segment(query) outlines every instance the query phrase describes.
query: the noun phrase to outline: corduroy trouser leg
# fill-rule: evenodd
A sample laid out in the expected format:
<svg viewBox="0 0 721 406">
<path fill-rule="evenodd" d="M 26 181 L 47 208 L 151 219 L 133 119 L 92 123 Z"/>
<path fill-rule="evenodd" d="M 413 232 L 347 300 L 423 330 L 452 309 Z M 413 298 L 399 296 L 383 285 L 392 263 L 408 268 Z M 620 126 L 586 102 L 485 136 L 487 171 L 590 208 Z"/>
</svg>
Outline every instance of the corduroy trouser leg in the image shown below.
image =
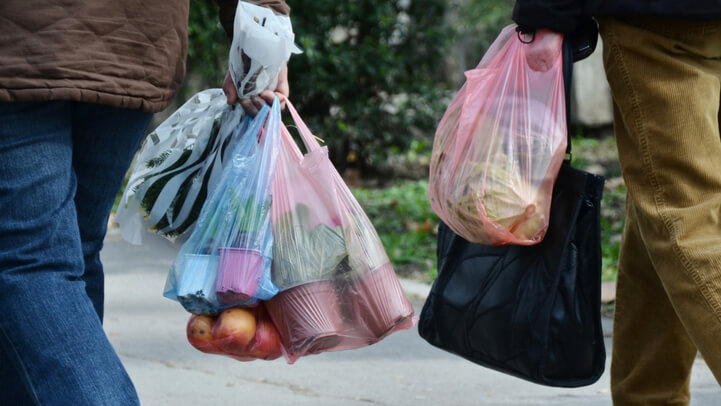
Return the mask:
<svg viewBox="0 0 721 406">
<path fill-rule="evenodd" d="M 721 383 L 721 141 L 718 116 L 721 93 L 721 21 L 685 21 L 644 18 L 627 19 L 604 17 L 598 19 L 604 46 L 604 63 L 614 102 L 616 134 L 620 161 L 627 188 L 627 222 L 621 249 L 615 314 L 611 377 L 614 405 L 685 405 L 689 403 L 689 377 L 698 349 L 717 379 Z"/>
</svg>

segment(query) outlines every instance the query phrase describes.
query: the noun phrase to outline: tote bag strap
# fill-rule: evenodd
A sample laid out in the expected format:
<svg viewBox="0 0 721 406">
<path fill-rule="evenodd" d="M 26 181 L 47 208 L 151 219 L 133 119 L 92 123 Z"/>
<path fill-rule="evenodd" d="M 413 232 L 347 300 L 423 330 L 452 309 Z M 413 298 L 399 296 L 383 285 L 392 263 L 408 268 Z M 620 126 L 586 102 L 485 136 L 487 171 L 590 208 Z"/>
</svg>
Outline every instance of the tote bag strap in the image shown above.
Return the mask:
<svg viewBox="0 0 721 406">
<path fill-rule="evenodd" d="M 562 49 L 563 76 L 565 97 L 565 101 L 567 128 L 567 144 L 565 160 L 570 162 L 572 155 L 571 128 L 571 93 L 573 69 L 573 51 L 571 42 L 564 38 Z"/>
</svg>

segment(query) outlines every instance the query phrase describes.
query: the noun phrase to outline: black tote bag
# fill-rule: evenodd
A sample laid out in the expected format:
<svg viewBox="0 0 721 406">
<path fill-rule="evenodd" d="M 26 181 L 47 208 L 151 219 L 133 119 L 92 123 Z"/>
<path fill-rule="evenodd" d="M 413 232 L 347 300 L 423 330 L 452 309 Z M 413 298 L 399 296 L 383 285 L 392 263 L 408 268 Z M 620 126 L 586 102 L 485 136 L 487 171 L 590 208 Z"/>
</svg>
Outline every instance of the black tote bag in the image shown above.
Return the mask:
<svg viewBox="0 0 721 406">
<path fill-rule="evenodd" d="M 460 356 L 480 365 L 539 384 L 562 387 L 575 387 L 593 384 L 604 372 L 606 355 L 601 324 L 601 282 L 600 203 L 605 181 L 603 177 L 575 169 L 566 160 L 562 165 L 553 190 L 549 228 L 543 242 L 532 246 L 485 246 L 472 244 L 456 234 L 444 224 L 439 227 L 437 254 L 438 258 L 438 276 L 424 305 L 418 325 L 419 334 L 432 345 Z M 564 67 L 567 95 L 570 81 L 572 59 L 569 48 L 564 46 Z"/>
</svg>

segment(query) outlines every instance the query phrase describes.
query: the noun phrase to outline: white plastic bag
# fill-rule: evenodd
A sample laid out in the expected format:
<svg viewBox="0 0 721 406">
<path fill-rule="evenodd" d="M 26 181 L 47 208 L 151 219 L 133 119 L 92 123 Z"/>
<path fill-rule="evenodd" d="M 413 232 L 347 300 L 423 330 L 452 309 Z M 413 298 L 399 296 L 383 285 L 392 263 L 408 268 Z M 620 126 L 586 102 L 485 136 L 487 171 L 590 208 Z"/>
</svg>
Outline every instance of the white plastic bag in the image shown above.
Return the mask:
<svg viewBox="0 0 721 406">
<path fill-rule="evenodd" d="M 151 133 L 147 137 L 137 157 L 115 218 L 124 239 L 132 244 L 141 244 L 144 229 L 148 229 L 172 241 L 191 229 L 206 198 L 216 185 L 229 154 L 231 138 L 243 115 L 243 108 L 226 105 L 226 97 L 221 89 L 209 89 L 196 94 Z"/>
<path fill-rule="evenodd" d="M 229 56 L 229 70 L 240 99 L 260 94 L 264 90 L 275 90 L 279 73 L 286 65 L 292 53 L 301 53 L 300 49 L 293 43 L 294 35 L 289 16 L 276 15 L 271 9 L 240 1 L 237 6 L 234 23 L 233 39 Z"/>
</svg>

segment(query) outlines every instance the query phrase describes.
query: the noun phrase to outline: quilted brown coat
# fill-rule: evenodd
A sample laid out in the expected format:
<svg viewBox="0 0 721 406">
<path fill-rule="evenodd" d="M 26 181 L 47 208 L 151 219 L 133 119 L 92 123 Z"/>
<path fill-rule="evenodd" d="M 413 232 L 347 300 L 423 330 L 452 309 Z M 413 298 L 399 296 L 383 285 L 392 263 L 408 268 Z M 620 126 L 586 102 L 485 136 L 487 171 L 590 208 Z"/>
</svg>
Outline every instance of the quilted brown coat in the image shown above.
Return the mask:
<svg viewBox="0 0 721 406">
<path fill-rule="evenodd" d="M 139 108 L 149 112 L 156 112 L 165 108 L 180 86 L 184 78 L 187 47 L 188 0 L 0 0 L 0 102 L 21 102 L 63 100 L 90 102 L 125 108 Z M 270 0 L 255 0 L 254 3 L 268 3 Z"/>
</svg>

